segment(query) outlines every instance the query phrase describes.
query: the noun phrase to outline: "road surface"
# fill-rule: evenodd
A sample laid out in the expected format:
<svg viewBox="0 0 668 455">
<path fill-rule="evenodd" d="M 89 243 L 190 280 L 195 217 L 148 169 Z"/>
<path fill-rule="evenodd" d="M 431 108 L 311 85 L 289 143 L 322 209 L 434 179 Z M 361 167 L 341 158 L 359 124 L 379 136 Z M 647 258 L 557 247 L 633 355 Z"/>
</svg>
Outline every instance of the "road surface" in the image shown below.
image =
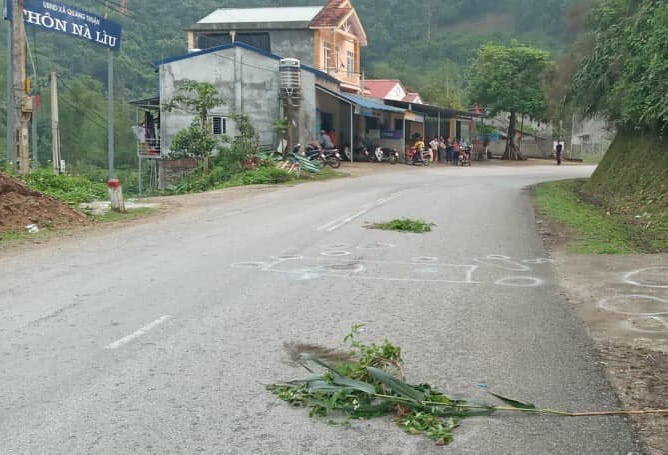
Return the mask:
<svg viewBox="0 0 668 455">
<path fill-rule="evenodd" d="M 464 396 L 475 394 L 477 385 L 550 408 L 570 410 L 610 410 L 620 406 L 595 359 L 585 328 L 561 296 L 550 259 L 536 232 L 528 185 L 547 180 L 588 175 L 593 169 L 585 166 L 511 166 L 490 164 L 468 168 L 417 167 L 380 165 L 387 171 L 362 177 L 257 191 L 245 199 L 226 200 L 224 191 L 212 203 L 120 229 L 0 257 L 0 454 L 48 453 L 383 454 L 622 454 L 635 453 L 633 433 L 623 417 L 576 418 L 512 415 L 465 419 L 450 446 L 438 447 L 425 437 L 407 435 L 386 419 L 355 422 L 349 427 L 331 426 L 285 404 L 264 390 L 266 384 L 303 376 L 305 372 L 287 362 L 283 342 L 301 341 L 339 347 L 353 324 L 367 323 L 362 340 L 380 342 L 385 338 L 402 347 L 408 381 L 433 383 L 446 393 Z M 403 217 L 420 218 L 437 223 L 432 233 L 421 235 L 369 230 L 364 224 Z"/>
</svg>

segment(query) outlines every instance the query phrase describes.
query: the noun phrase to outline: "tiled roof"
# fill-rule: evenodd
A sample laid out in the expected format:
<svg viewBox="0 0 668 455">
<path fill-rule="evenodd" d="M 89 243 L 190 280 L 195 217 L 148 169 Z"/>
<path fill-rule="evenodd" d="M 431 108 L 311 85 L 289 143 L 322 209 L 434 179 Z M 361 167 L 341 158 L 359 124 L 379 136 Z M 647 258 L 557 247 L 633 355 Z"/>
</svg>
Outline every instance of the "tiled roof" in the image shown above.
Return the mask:
<svg viewBox="0 0 668 455">
<path fill-rule="evenodd" d="M 420 96 L 419 93 L 409 92 L 404 98 L 402 101 L 412 103 L 414 103 L 420 100 Z"/>
<path fill-rule="evenodd" d="M 313 19 L 311 23 L 311 27 L 335 27 L 340 25 L 341 23 L 353 10 L 349 5 L 347 0 L 330 0 L 328 4 L 320 10 L 320 11 Z"/>
<path fill-rule="evenodd" d="M 372 97 L 381 99 L 385 98 L 388 94 L 396 85 L 402 83 L 398 80 L 365 80 L 365 86 L 369 91 Z"/>
</svg>

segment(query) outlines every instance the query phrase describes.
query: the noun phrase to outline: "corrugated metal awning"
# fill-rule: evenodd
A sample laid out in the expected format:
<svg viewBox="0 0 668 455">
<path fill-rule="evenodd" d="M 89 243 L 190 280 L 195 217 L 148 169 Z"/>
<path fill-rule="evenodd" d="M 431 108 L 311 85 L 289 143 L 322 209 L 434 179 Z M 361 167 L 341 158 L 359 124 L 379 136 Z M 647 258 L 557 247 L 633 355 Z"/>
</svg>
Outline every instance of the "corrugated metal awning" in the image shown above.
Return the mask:
<svg viewBox="0 0 668 455">
<path fill-rule="evenodd" d="M 356 107 L 356 114 L 366 116 L 374 116 L 374 111 L 381 111 L 401 114 L 405 114 L 407 110 L 400 108 L 386 105 L 379 101 L 372 99 L 340 92 L 336 92 L 320 86 L 316 84 L 316 88 L 321 91 L 337 98 Z"/>
</svg>

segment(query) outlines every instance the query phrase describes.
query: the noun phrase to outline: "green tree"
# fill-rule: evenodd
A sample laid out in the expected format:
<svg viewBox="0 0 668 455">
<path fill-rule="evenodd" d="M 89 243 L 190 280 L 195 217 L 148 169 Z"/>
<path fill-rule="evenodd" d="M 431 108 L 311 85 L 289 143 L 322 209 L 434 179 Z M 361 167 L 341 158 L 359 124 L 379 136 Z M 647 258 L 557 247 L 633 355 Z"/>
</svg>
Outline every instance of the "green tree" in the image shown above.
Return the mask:
<svg viewBox="0 0 668 455">
<path fill-rule="evenodd" d="M 524 159 L 514 145 L 512 140 L 515 136 L 517 115 L 526 115 L 533 119 L 543 119 L 548 109 L 546 81 L 554 66 L 548 52 L 514 42 L 509 46 L 490 44 L 482 46 L 478 51 L 472 66 L 473 70 L 470 82 L 470 99 L 489 110 L 492 114 L 502 112 L 510 112 L 510 118 L 508 130 L 508 139 L 503 159 Z"/>
<path fill-rule="evenodd" d="M 580 60 L 574 80 L 575 90 L 581 106 L 587 114 L 603 114 L 622 130 L 633 130 L 654 133 L 663 133 L 668 125 L 668 48 L 668 2 L 656 0 L 603 0 L 588 17 L 589 30 L 582 42 L 588 43 L 588 49 Z"/>
<path fill-rule="evenodd" d="M 169 156 L 174 159 L 192 157 L 199 159 L 208 157 L 214 149 L 217 143 L 216 139 L 212 136 L 209 130 L 203 128 L 197 121 L 193 121 L 190 127 L 180 131 L 174 136 L 171 145 L 172 154 Z"/>
<path fill-rule="evenodd" d="M 169 110 L 180 108 L 189 113 L 197 115 L 201 128 L 206 130 L 208 125 L 208 113 L 214 108 L 224 103 L 217 90 L 213 84 L 206 82 L 200 82 L 186 79 L 178 82 L 177 87 L 179 93 L 173 97 L 171 101 L 165 106 Z"/>
</svg>

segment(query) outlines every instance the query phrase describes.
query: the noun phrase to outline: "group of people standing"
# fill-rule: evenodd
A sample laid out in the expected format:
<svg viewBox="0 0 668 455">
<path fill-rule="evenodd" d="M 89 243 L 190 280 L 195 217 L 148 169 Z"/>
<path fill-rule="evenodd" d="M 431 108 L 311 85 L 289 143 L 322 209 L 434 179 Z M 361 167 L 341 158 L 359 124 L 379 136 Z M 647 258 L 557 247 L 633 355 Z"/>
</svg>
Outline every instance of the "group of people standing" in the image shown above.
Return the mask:
<svg viewBox="0 0 668 455">
<path fill-rule="evenodd" d="M 465 140 L 461 140 L 448 136 L 435 137 L 428 143 L 428 147 L 424 150 L 426 146 L 422 138 L 417 135 L 414 147 L 418 150 L 425 152 L 425 158 L 432 162 L 436 159 L 441 162 L 450 163 L 454 165 L 459 164 L 460 157 L 470 160 L 470 147 Z"/>
</svg>

